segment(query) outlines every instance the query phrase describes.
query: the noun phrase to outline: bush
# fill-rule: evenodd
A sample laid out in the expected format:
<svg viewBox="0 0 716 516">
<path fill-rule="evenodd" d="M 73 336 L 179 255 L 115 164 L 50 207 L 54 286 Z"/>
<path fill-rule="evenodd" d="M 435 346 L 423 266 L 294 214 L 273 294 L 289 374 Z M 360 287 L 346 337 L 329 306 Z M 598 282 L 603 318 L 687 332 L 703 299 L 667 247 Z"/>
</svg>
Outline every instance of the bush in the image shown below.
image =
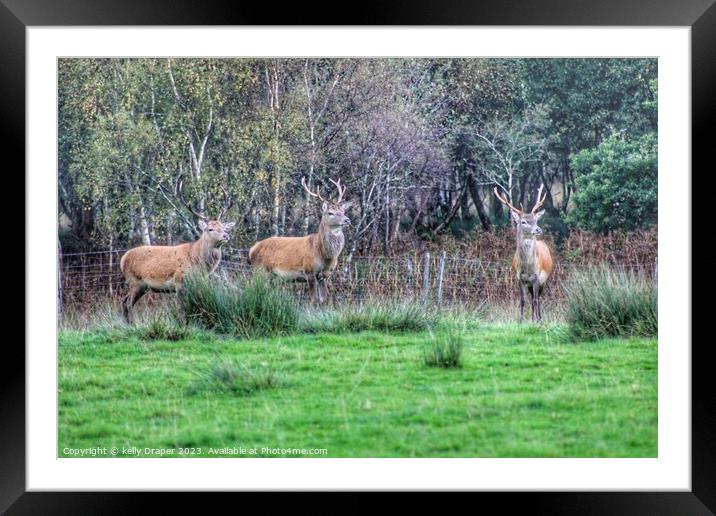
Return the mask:
<svg viewBox="0 0 716 516">
<path fill-rule="evenodd" d="M 567 216 L 567 223 L 576 225 L 580 228 L 605 234 L 614 230 L 634 230 L 648 227 L 656 223 L 658 210 L 657 193 L 658 180 L 657 139 L 656 134 L 650 133 L 637 139 L 615 136 L 608 138 L 596 148 L 583 150 L 572 156 L 571 163 L 577 177 L 574 198 L 574 206 Z"/>
<path fill-rule="evenodd" d="M 183 287 L 178 296 L 181 310 L 187 322 L 205 328 L 246 338 L 282 335 L 294 332 L 298 325 L 298 310 L 293 296 L 274 280 L 260 275 L 255 275 L 232 284 L 211 277 L 204 273 L 194 273 L 185 278 Z"/>
<path fill-rule="evenodd" d="M 464 345 L 462 335 L 450 332 L 442 336 L 435 337 L 425 350 L 423 359 L 426 366 L 432 367 L 453 368 L 461 367 L 461 358 Z"/>
<path fill-rule="evenodd" d="M 627 336 L 656 336 L 658 332 L 658 303 L 657 288 L 650 279 L 625 271 L 618 271 L 605 266 L 585 273 L 574 273 L 565 286 L 567 297 L 567 320 L 572 338 L 592 340 L 608 337 Z"/>
<path fill-rule="evenodd" d="M 304 332 L 320 332 L 343 333 L 366 331 L 397 332 L 423 331 L 433 326 L 437 320 L 436 312 L 423 305 L 415 303 L 384 302 L 380 303 L 372 302 L 359 305 L 346 305 L 336 310 L 314 311 L 308 311 L 304 313 L 302 328 Z"/>
<path fill-rule="evenodd" d="M 191 395 L 203 390 L 228 392 L 236 394 L 251 394 L 263 390 L 279 386 L 282 382 L 282 377 L 278 372 L 266 365 L 254 366 L 236 363 L 232 361 L 224 361 L 195 371 L 200 380 L 188 390 Z"/>
</svg>

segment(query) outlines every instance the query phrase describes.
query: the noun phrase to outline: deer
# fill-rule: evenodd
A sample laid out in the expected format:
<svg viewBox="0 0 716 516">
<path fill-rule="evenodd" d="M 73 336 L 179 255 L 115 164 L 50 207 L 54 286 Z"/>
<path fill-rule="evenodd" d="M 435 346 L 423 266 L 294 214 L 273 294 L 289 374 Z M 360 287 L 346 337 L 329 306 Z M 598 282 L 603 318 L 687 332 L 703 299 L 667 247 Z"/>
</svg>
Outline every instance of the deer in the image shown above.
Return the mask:
<svg viewBox="0 0 716 516">
<path fill-rule="evenodd" d="M 249 249 L 249 260 L 254 270 L 268 272 L 284 280 L 307 282 L 315 302 L 322 305 L 327 297 L 326 279 L 330 277 L 337 264 L 337 260 L 344 247 L 345 241 L 343 228 L 351 224 L 350 220 L 345 214 L 353 203 L 349 202 L 342 202 L 346 188 L 340 184 L 340 180 L 329 179 L 337 189 L 338 197 L 333 201 L 323 198 L 318 187 L 312 192 L 302 176 L 301 183 L 308 194 L 322 202 L 321 209 L 321 218 L 317 232 L 303 237 L 285 237 L 273 236 L 257 242 Z"/>
<path fill-rule="evenodd" d="M 531 294 L 532 321 L 537 322 L 541 320 L 541 308 L 540 297 L 553 268 L 552 258 L 548 245 L 543 241 L 537 240 L 537 236 L 542 234 L 542 229 L 537 225 L 545 210 L 536 211 L 544 204 L 546 192 L 542 196 L 543 184 L 541 184 L 537 193 L 536 203 L 529 213 L 524 210 L 520 202 L 520 210 L 508 202 L 506 195 L 500 195 L 495 186 L 494 193 L 500 201 L 509 208 L 512 220 L 515 226 L 516 244 L 516 250 L 512 262 L 512 269 L 518 282 L 520 297 L 520 323 L 524 319 L 525 289 Z"/>
<path fill-rule="evenodd" d="M 183 285 L 183 280 L 187 273 L 198 270 L 213 274 L 221 260 L 221 247 L 230 240 L 230 233 L 236 222 L 220 222 L 229 206 L 225 206 L 217 218 L 213 220 L 194 210 L 180 197 L 185 206 L 197 217 L 200 236 L 195 241 L 172 246 L 144 245 L 130 249 L 120 259 L 120 268 L 129 289 L 122 301 L 123 314 L 126 321 L 131 323 L 130 312 L 139 299 L 148 292 L 168 293 L 179 292 Z"/>
</svg>

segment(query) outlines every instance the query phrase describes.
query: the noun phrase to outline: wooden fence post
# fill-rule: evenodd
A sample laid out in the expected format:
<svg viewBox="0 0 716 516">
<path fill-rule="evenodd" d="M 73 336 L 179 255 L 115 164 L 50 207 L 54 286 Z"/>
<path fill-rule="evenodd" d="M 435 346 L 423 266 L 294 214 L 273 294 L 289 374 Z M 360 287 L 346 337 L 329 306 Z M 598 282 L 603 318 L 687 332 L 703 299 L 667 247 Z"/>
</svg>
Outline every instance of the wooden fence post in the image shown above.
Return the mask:
<svg viewBox="0 0 716 516">
<path fill-rule="evenodd" d="M 109 255 L 108 260 L 109 258 L 108 270 L 107 274 L 109 279 L 109 293 L 112 297 L 114 292 L 113 285 L 113 280 L 112 282 L 114 271 L 114 257 L 113 244 L 113 240 L 114 239 L 110 238 Z"/>
<path fill-rule="evenodd" d="M 430 272 L 430 252 L 425 252 L 424 256 L 423 265 L 423 280 L 421 296 L 422 296 L 422 301 L 426 303 L 429 298 Z"/>
<path fill-rule="evenodd" d="M 437 304 L 441 304 L 443 281 L 443 276 L 445 264 L 446 256 L 446 252 L 442 251 L 439 262 L 438 274 L 437 283 L 436 302 Z"/>
</svg>

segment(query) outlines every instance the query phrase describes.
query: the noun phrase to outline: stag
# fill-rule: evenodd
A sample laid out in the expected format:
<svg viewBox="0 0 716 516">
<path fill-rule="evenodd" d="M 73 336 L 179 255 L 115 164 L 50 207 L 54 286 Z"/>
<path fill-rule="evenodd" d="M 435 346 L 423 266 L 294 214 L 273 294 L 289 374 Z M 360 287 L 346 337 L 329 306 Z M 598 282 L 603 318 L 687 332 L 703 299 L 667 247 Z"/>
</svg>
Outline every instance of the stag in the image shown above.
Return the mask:
<svg viewBox="0 0 716 516">
<path fill-rule="evenodd" d="M 313 192 L 306 186 L 305 177 L 301 179 L 301 184 L 308 194 L 322 202 L 322 217 L 316 233 L 301 237 L 271 237 L 257 242 L 249 251 L 249 259 L 255 270 L 263 270 L 286 280 L 307 282 L 315 301 L 320 305 L 326 300 L 327 292 L 325 282 L 335 268 L 345 242 L 343 227 L 351 224 L 350 220 L 345 214 L 353 202 L 342 202 L 345 191 L 339 181 L 329 180 L 335 185 L 338 195 L 337 200 L 331 201 L 322 197 L 318 188 Z"/>
<path fill-rule="evenodd" d="M 509 203 L 506 196 L 499 194 L 496 187 L 493 192 L 501 202 L 509 208 L 512 220 L 515 225 L 516 241 L 516 250 L 511 264 L 519 286 L 520 300 L 520 322 L 523 318 L 525 301 L 525 288 L 529 291 L 532 301 L 532 321 L 541 321 L 541 308 L 540 297 L 553 268 L 552 258 L 549 248 L 545 242 L 537 240 L 537 236 L 542 234 L 542 229 L 538 226 L 538 222 L 545 212 L 545 210 L 536 211 L 542 206 L 546 197 L 546 192 L 542 195 L 543 185 L 540 185 L 537 195 L 537 202 L 529 213 L 523 210 L 520 202 L 520 210 Z"/>
<path fill-rule="evenodd" d="M 181 183 L 178 187 L 178 197 L 182 202 L 198 219 L 198 225 L 201 235 L 196 241 L 173 246 L 145 245 L 130 249 L 120 258 L 120 269 L 130 290 L 122 300 L 123 316 L 130 323 L 130 311 L 139 299 L 147 292 L 171 293 L 181 290 L 184 277 L 189 271 L 202 270 L 213 274 L 221 261 L 221 247 L 230 240 L 230 233 L 236 222 L 220 222 L 223 216 L 230 207 L 230 203 L 226 204 L 216 220 L 211 220 L 191 207 L 191 206 L 181 197 Z"/>
</svg>

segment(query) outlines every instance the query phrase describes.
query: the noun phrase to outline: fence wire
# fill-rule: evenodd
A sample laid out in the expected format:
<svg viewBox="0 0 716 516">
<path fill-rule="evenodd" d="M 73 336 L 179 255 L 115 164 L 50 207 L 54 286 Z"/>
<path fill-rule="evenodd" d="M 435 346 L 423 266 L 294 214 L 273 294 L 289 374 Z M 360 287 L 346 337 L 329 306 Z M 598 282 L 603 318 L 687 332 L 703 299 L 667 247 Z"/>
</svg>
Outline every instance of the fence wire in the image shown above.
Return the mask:
<svg viewBox="0 0 716 516">
<path fill-rule="evenodd" d="M 511 269 L 511 257 L 503 261 L 491 261 L 425 252 L 391 256 L 354 257 L 342 256 L 334 273 L 326 282 L 333 299 L 338 302 L 360 302 L 371 299 L 412 299 L 449 304 L 474 305 L 511 301 L 517 298 L 517 284 Z M 126 250 L 118 250 L 63 254 L 61 261 L 59 293 L 63 305 L 92 303 L 102 298 L 120 296 L 127 292 L 119 266 L 120 259 Z M 252 273 L 246 249 L 224 248 L 217 273 L 226 279 L 234 280 Z M 587 271 L 591 266 L 566 264 L 556 259 L 553 272 L 543 295 L 545 302 L 565 300 L 564 284 L 572 273 Z M 654 263 L 610 263 L 611 266 L 656 280 L 657 269 Z M 306 283 L 297 283 L 292 287 L 300 297 L 307 295 Z"/>
</svg>

